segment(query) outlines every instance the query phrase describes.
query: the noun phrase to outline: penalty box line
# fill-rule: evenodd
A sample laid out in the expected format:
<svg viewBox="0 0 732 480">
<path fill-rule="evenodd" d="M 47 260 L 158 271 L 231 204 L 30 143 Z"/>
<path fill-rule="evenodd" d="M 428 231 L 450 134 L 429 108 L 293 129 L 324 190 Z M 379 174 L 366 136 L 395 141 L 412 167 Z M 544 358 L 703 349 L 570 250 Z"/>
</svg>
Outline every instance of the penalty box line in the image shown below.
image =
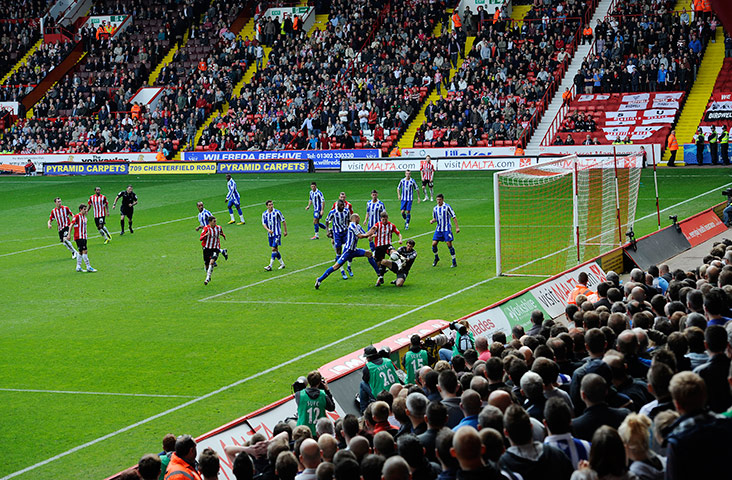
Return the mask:
<svg viewBox="0 0 732 480">
<path fill-rule="evenodd" d="M 8 480 L 29 472 L 84 449 L 178 411 L 219 394 L 295 363 L 357 337 L 436 304 L 488 283 L 500 277 L 493 276 L 475 283 L 417 307 L 341 338 L 335 341 L 304 353 L 291 359 L 239 380 L 203 395 L 192 399 L 184 403 L 129 425 L 53 456 L 47 459 L 0 478 L 0 480 Z"/>
<path fill-rule="evenodd" d="M 197 300 L 200 302 L 206 302 L 233 293 L 268 282 L 316 268 L 326 265 L 332 265 L 335 261 L 330 261 L 323 262 L 275 276 L 261 280 L 216 294 Z M 408 238 L 418 238 L 433 233 L 433 231 L 429 231 L 413 236 Z M 269 303 L 275 303 L 274 301 Z"/>
</svg>

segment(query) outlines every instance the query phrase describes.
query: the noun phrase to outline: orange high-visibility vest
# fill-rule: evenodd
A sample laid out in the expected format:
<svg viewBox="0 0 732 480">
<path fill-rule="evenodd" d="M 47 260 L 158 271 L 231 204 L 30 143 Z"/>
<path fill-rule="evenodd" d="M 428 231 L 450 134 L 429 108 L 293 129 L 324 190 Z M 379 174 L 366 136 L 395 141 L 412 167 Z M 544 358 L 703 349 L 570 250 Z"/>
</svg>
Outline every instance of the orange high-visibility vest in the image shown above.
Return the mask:
<svg viewBox="0 0 732 480">
<path fill-rule="evenodd" d="M 493 24 L 496 24 L 500 19 L 500 10 L 496 9 L 493 16 Z"/>
<path fill-rule="evenodd" d="M 461 19 L 460 18 L 459 13 L 457 10 L 453 13 L 452 17 L 454 28 L 457 29 L 462 27 Z"/>
<path fill-rule="evenodd" d="M 133 105 L 131 109 L 131 115 L 133 119 L 138 119 L 139 121 L 140 116 L 141 108 L 139 105 Z"/>
<path fill-rule="evenodd" d="M 675 135 L 671 134 L 668 138 L 668 141 L 667 145 L 670 151 L 674 151 L 678 150 L 678 143 Z"/>
</svg>

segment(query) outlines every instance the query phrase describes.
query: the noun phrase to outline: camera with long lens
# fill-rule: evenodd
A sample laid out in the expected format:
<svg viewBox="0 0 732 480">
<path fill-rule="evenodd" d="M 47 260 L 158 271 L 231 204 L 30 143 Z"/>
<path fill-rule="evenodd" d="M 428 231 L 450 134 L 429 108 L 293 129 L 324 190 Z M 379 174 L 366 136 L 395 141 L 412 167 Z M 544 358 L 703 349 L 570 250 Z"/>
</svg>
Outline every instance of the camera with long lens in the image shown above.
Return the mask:
<svg viewBox="0 0 732 480">
<path fill-rule="evenodd" d="M 723 196 L 732 197 L 732 188 L 725 189 L 727 190 L 722 191 L 722 194 Z"/>
</svg>

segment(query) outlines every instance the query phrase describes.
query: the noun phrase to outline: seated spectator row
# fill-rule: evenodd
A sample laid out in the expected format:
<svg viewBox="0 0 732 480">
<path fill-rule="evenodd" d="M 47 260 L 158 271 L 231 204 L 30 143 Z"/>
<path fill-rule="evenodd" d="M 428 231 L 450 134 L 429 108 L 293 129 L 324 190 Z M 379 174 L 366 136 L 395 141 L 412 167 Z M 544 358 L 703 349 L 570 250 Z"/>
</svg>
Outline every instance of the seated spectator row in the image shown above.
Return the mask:
<svg viewBox="0 0 732 480">
<path fill-rule="evenodd" d="M 4 0 L 0 12 L 0 20 L 38 19 L 43 16 L 54 2 L 51 0 Z"/>
<path fill-rule="evenodd" d="M 578 274 L 576 287 L 567 299 L 566 318 L 546 319 L 540 310 L 527 314 L 530 331 L 516 324 L 509 333 L 496 330 L 491 337 L 473 335 L 466 320 L 427 343 L 415 334 L 404 357 L 368 345 L 364 350 L 365 363 L 357 391 L 362 413 L 332 420 L 336 406 L 333 395 L 317 370 L 294 383 L 295 403 L 314 401 L 323 406 L 316 419 L 304 408 L 298 409 L 298 418 L 271 425 L 271 434 L 251 433 L 248 441 L 224 447 L 221 459 L 212 448 L 197 453 L 194 440 L 189 435 L 165 435 L 162 453 L 143 456 L 136 468 L 123 472 L 119 480 L 181 477 L 213 480 L 225 463 L 237 480 L 266 479 L 370 480 L 501 479 L 545 480 L 622 479 L 630 480 L 714 478 L 727 469 L 732 427 L 732 241 L 717 242 L 698 268 L 672 271 L 667 264 L 653 265 L 645 272 L 636 267 L 624 283 L 614 271 L 592 291 L 585 273 Z"/>
<path fill-rule="evenodd" d="M 0 78 L 4 77 L 37 41 L 40 37 L 40 27 L 28 21 L 16 21 L 11 22 L 0 22 Z"/>
<path fill-rule="evenodd" d="M 41 43 L 38 47 L 14 73 L 5 81 L 3 85 L 36 85 L 42 81 L 48 73 L 61 63 L 71 52 L 75 46 L 75 43 L 70 41 L 56 41 L 58 42 Z"/>
</svg>

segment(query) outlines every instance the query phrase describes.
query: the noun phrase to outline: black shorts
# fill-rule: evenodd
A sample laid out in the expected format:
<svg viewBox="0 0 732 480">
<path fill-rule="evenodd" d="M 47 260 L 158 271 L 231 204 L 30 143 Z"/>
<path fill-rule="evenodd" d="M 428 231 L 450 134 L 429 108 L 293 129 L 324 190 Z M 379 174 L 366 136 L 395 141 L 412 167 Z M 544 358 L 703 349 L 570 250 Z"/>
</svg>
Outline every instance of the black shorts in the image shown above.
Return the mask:
<svg viewBox="0 0 732 480">
<path fill-rule="evenodd" d="M 75 239 L 75 242 L 77 246 L 77 248 L 80 252 L 83 250 L 87 250 L 87 239 Z"/>
<path fill-rule="evenodd" d="M 423 187 L 428 186 L 429 188 L 433 188 L 433 181 L 426 180 L 422 180 L 422 185 Z"/>
<path fill-rule="evenodd" d="M 97 229 L 101 229 L 104 228 L 106 219 L 106 217 L 96 217 L 94 218 L 95 224 Z"/>
<path fill-rule="evenodd" d="M 386 258 L 388 252 L 391 247 L 391 245 L 387 245 L 383 246 L 379 246 L 375 247 L 374 254 L 375 259 L 377 263 Z"/>
<path fill-rule="evenodd" d="M 203 248 L 203 257 L 205 265 L 208 266 L 212 258 L 215 262 L 216 261 L 220 252 L 220 250 L 219 249 L 215 249 Z"/>
<path fill-rule="evenodd" d="M 120 212 L 121 216 L 125 216 L 131 219 L 133 215 L 134 211 L 134 208 L 127 208 L 125 209 L 121 209 Z"/>
<path fill-rule="evenodd" d="M 392 262 L 391 266 L 389 268 L 391 271 L 395 273 L 397 278 L 400 279 L 398 278 L 406 279 L 409 273 L 402 270 L 402 271 L 397 270 L 397 268 L 396 264 Z"/>
<path fill-rule="evenodd" d="M 64 238 L 68 236 L 69 232 L 69 226 L 67 226 L 58 231 L 60 241 L 63 242 Z"/>
</svg>

